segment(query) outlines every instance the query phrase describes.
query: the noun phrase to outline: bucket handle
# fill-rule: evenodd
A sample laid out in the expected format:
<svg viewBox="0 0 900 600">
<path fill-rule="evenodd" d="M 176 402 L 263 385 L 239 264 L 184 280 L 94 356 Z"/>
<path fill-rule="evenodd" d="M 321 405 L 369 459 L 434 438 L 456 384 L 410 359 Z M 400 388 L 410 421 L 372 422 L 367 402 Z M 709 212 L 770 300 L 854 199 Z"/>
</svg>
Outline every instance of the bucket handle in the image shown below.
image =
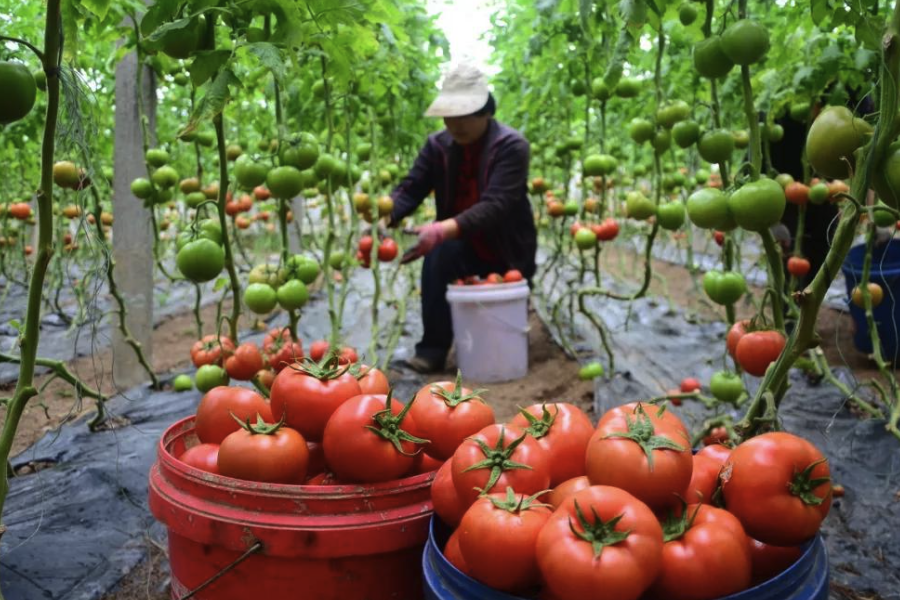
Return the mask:
<svg viewBox="0 0 900 600">
<path fill-rule="evenodd" d="M 236 567 L 249 557 L 262 549 L 262 543 L 258 541 L 243 553 L 243 554 L 230 564 L 194 589 L 183 596 L 178 600 L 188 600 L 213 583 L 232 569 Z"/>
<path fill-rule="evenodd" d="M 517 325 L 512 324 L 506 321 L 498 316 L 488 313 L 489 316 L 494 320 L 519 333 L 528 334 L 531 330 L 530 325 L 527 325 L 523 328 Z M 482 308 L 487 306 L 483 303 L 478 301 L 473 303 Z"/>
</svg>

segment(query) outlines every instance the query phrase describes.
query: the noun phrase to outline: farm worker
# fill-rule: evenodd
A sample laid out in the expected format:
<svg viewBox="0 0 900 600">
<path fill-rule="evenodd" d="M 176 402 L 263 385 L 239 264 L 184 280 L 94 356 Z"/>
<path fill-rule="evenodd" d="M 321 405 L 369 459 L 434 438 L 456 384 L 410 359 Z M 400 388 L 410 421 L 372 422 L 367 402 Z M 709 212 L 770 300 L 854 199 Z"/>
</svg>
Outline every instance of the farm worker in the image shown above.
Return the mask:
<svg viewBox="0 0 900 600">
<path fill-rule="evenodd" d="M 424 257 L 421 284 L 424 333 L 415 350 L 415 356 L 406 362 L 418 372 L 442 371 L 453 339 L 450 308 L 445 297 L 448 284 L 456 279 L 472 275 L 484 276 L 495 272 L 501 275 L 509 269 L 518 269 L 528 280 L 534 275 L 537 235 L 527 189 L 530 150 L 528 142 L 520 133 L 494 119 L 496 105 L 483 73 L 473 65 L 461 64 L 446 74 L 439 94 L 426 111 L 425 117 L 443 117 L 445 129 L 429 136 L 408 174 L 391 193 L 394 205 L 388 225 L 396 226 L 417 208 L 430 193 L 434 192 L 437 221 L 414 229 L 418 241 L 402 258 L 403 264 Z"/>
</svg>

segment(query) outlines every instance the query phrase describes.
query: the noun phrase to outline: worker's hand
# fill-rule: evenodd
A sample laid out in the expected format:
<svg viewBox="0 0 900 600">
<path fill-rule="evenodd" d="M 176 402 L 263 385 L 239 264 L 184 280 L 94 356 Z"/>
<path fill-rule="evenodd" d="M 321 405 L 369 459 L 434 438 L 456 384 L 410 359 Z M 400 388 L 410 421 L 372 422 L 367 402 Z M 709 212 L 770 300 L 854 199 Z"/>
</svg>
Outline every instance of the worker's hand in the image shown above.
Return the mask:
<svg viewBox="0 0 900 600">
<path fill-rule="evenodd" d="M 414 230 L 418 237 L 417 244 L 405 252 L 401 259 L 401 264 L 405 264 L 417 259 L 429 253 L 438 245 L 444 241 L 445 237 L 444 229 L 441 223 L 431 223 L 431 224 L 419 227 Z"/>
</svg>

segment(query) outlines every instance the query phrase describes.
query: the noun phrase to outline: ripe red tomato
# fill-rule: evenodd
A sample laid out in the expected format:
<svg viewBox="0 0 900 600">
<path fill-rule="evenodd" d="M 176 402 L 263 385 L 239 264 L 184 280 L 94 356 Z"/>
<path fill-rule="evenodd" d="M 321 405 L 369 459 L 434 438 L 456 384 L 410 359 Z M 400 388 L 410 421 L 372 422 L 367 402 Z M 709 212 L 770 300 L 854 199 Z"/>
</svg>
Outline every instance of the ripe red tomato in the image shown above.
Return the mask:
<svg viewBox="0 0 900 600">
<path fill-rule="evenodd" d="M 797 205 L 806 205 L 809 201 L 809 187 L 802 183 L 794 181 L 788 184 L 785 188 L 785 196 L 788 202 Z"/>
<path fill-rule="evenodd" d="M 664 529 L 667 540 L 664 545 L 661 573 L 648 592 L 651 597 L 669 600 L 710 600 L 742 591 L 749 586 L 751 577 L 751 561 L 747 537 L 738 519 L 727 511 L 704 504 L 688 506 L 681 517 L 666 522 Z"/>
<path fill-rule="evenodd" d="M 410 472 L 410 476 L 421 474 L 435 472 L 445 464 L 445 461 L 432 457 L 424 452 L 420 452 L 413 458 L 413 465 Z"/>
<path fill-rule="evenodd" d="M 723 426 L 716 426 L 702 440 L 704 445 L 707 446 L 715 444 L 723 444 L 728 441 L 730 438 L 727 428 Z"/>
<path fill-rule="evenodd" d="M 296 431 L 287 427 L 262 423 L 231 433 L 221 444 L 218 456 L 218 467 L 222 475 L 244 480 L 271 483 L 294 484 L 304 481 L 308 463 L 308 451 L 305 439 Z"/>
<path fill-rule="evenodd" d="M 636 600 L 647 590 L 656 578 L 662 568 L 663 539 L 662 530 L 656 517 L 647 506 L 623 490 L 607 486 L 592 486 L 567 499 L 552 515 L 538 537 L 536 549 L 538 563 L 542 577 L 553 596 L 566 599 L 591 600 Z M 589 541 L 582 536 L 589 536 L 596 541 Z"/>
<path fill-rule="evenodd" d="M 579 408 L 569 403 L 554 403 L 550 404 L 534 404 L 524 409 L 512 419 L 510 423 L 525 430 L 546 451 L 550 461 L 550 486 L 553 487 L 568 480 L 585 474 L 585 463 L 584 458 L 588 443 L 594 432 L 594 427 L 587 415 Z"/>
<path fill-rule="evenodd" d="M 723 246 L 724 244 L 725 239 L 724 232 L 720 231 L 715 231 L 714 234 L 714 239 L 718 246 Z"/>
<path fill-rule="evenodd" d="M 315 486 L 328 486 L 343 485 L 343 482 L 339 481 L 335 475 L 327 470 L 312 477 L 308 478 L 304 485 Z"/>
<path fill-rule="evenodd" d="M 631 418 L 638 414 L 638 407 L 641 407 L 644 412 L 653 422 L 677 428 L 684 432 L 685 436 L 690 437 L 689 431 L 682 421 L 671 410 L 663 410 L 659 407 L 638 402 L 632 402 L 611 409 L 602 415 L 597 425 L 597 428 L 609 421 L 625 419 L 626 415 Z"/>
<path fill-rule="evenodd" d="M 270 406 L 261 395 L 250 389 L 238 387 L 217 386 L 213 388 L 204 395 L 198 407 L 195 425 L 196 434 L 202 443 L 220 444 L 231 433 L 240 429 L 240 425 L 236 422 L 232 414 L 242 421 L 255 421 L 258 414 L 267 422 L 273 422 L 272 413 Z"/>
<path fill-rule="evenodd" d="M 306 476 L 308 477 L 326 472 L 326 464 L 323 444 L 316 442 L 307 441 L 306 443 L 309 454 Z M 297 483 L 304 483 L 301 481 Z"/>
<path fill-rule="evenodd" d="M 451 535 L 444 547 L 443 553 L 448 562 L 460 571 L 464 573 L 469 574 L 467 566 L 461 552 L 459 544 L 459 530 L 455 530 Z"/>
<path fill-rule="evenodd" d="M 776 330 L 763 330 L 750 332 L 741 337 L 737 344 L 735 354 L 736 360 L 743 370 L 752 375 L 759 377 L 763 376 L 769 366 L 779 357 L 785 346 L 786 342 L 784 335 Z"/>
<path fill-rule="evenodd" d="M 455 528 L 458 526 L 467 508 L 457 492 L 452 479 L 452 461 L 447 460 L 438 470 L 432 483 L 431 493 L 434 510 L 443 522 Z"/>
<path fill-rule="evenodd" d="M 390 385 L 386 376 L 382 371 L 374 367 L 370 367 L 360 363 L 357 378 L 362 394 L 377 394 L 386 395 L 390 389 Z"/>
<path fill-rule="evenodd" d="M 726 338 L 726 345 L 728 353 L 733 358 L 735 357 L 736 349 L 740 340 L 746 333 L 746 329 L 749 325 L 749 320 L 743 320 L 737 321 L 730 328 Z"/>
<path fill-rule="evenodd" d="M 508 283 L 512 283 L 524 280 L 522 274 L 518 269 L 513 269 L 506 272 L 503 278 L 504 282 Z"/>
<path fill-rule="evenodd" d="M 696 503 L 711 504 L 713 496 L 718 484 L 718 475 L 723 465 L 714 458 L 707 455 L 695 454 L 693 457 L 693 467 L 691 480 L 684 496 L 685 500 L 690 503 Z"/>
<path fill-rule="evenodd" d="M 764 543 L 785 546 L 797 546 L 813 537 L 830 509 L 832 492 L 828 462 L 817 448 L 807 440 L 785 432 L 771 432 L 749 439 L 733 450 L 722 473 L 721 477 L 726 507 L 739 519 L 748 535 Z"/>
<path fill-rule="evenodd" d="M 748 537 L 749 549 L 752 565 L 752 584 L 758 584 L 773 578 L 783 572 L 797 561 L 802 554 L 802 549 L 798 546 L 783 547 L 766 544 Z"/>
<path fill-rule="evenodd" d="M 487 284 L 496 284 L 503 283 L 504 281 L 503 277 L 496 273 L 491 273 L 487 275 L 482 283 Z"/>
<path fill-rule="evenodd" d="M 565 500 L 591 485 L 586 476 L 578 476 L 563 482 L 556 486 L 547 496 L 546 500 L 554 509 L 559 507 Z"/>
<path fill-rule="evenodd" d="M 287 328 L 280 329 L 276 328 L 269 331 L 266 335 L 263 341 L 263 350 L 267 364 L 273 368 L 276 372 L 279 372 L 289 365 L 300 361 L 304 356 L 301 340 L 293 341 L 290 330 Z"/>
<path fill-rule="evenodd" d="M 271 389 L 270 397 L 273 417 L 277 420 L 284 418 L 287 425 L 299 431 L 308 441 L 321 441 L 328 420 L 339 406 L 351 398 L 361 394 L 360 386 L 351 374 L 329 366 L 320 368 L 313 364 L 306 364 L 302 366 L 285 369 L 277 375 Z"/>
<path fill-rule="evenodd" d="M 612 218 L 607 218 L 600 224 L 600 228 L 594 231 L 599 241 L 610 241 L 616 238 L 619 232 L 619 226 L 616 220 Z"/>
<path fill-rule="evenodd" d="M 787 260 L 787 269 L 789 273 L 795 277 L 801 278 L 807 275 L 811 268 L 810 262 L 805 258 L 793 256 Z"/>
<path fill-rule="evenodd" d="M 551 515 L 550 509 L 542 505 L 534 498 L 516 494 L 508 487 L 507 493 L 486 495 L 480 498 L 466 511 L 459 527 L 459 546 L 469 573 L 473 578 L 494 589 L 509 592 L 524 591 L 538 584 L 540 575 L 537 567 L 536 548 L 537 537 Z"/>
<path fill-rule="evenodd" d="M 698 452 L 697 455 L 706 456 L 715 460 L 721 465 L 724 465 L 731 453 L 731 449 L 721 444 L 713 444 L 705 447 Z"/>
<path fill-rule="evenodd" d="M 343 481 L 372 483 L 389 481 L 399 478 L 411 470 L 414 456 L 422 442 L 414 419 L 408 414 L 409 408 L 385 395 L 358 395 L 348 400 L 336 409 L 325 426 L 323 441 L 326 462 L 332 471 Z"/>
<path fill-rule="evenodd" d="M 265 187 L 261 185 L 254 188 L 253 193 L 257 200 L 261 201 L 265 201 L 271 197 L 270 191 Z"/>
<path fill-rule="evenodd" d="M 476 500 L 482 489 L 485 494 L 512 487 L 518 493 L 531 494 L 548 489 L 550 476 L 549 458 L 543 448 L 520 428 L 510 425 L 493 424 L 486 427 L 462 443 L 453 455 L 451 471 L 454 485 L 464 505 L 468 507 Z"/>
<path fill-rule="evenodd" d="M 386 238 L 381 241 L 377 254 L 379 262 L 389 262 L 395 259 L 398 253 L 398 246 L 395 240 L 390 238 Z"/>
<path fill-rule="evenodd" d="M 683 393 L 689 393 L 701 390 L 701 384 L 699 380 L 692 377 L 682 379 L 680 386 L 680 391 Z"/>
<path fill-rule="evenodd" d="M 638 405 L 631 412 L 614 409 L 602 417 L 589 443 L 586 455 L 586 467 L 587 475 L 592 484 L 618 487 L 630 493 L 653 509 L 661 509 L 674 505 L 678 496 L 683 496 L 690 482 L 693 466 L 690 438 L 680 420 L 669 412 L 663 413 L 669 415 L 666 421 L 659 417 L 652 416 L 658 408 L 648 405 Z"/>
<path fill-rule="evenodd" d="M 478 395 L 481 390 L 471 390 L 462 386 L 461 376 L 459 373 L 455 382 L 443 381 L 424 386 L 417 393 L 410 411 L 423 437 L 431 441 L 425 447 L 425 451 L 433 457 L 444 460 L 449 459 L 466 438 L 478 432 L 495 422 L 494 411 Z"/>
<path fill-rule="evenodd" d="M 322 360 L 322 359 L 328 351 L 330 346 L 326 340 L 318 340 L 311 343 L 309 350 L 311 360 L 318 362 Z"/>
<path fill-rule="evenodd" d="M 370 256 L 372 248 L 374 245 L 374 241 L 372 237 L 368 235 L 361 237 L 358 244 L 358 251 L 362 253 L 366 257 Z"/>
<path fill-rule="evenodd" d="M 258 371 L 255 375 L 256 381 L 261 385 L 267 390 L 270 390 L 275 377 L 275 372 L 267 368 L 263 368 Z"/>
<path fill-rule="evenodd" d="M 204 336 L 201 340 L 194 343 L 190 351 L 193 364 L 198 368 L 203 365 L 214 364 L 221 366 L 224 358 L 231 355 L 234 352 L 235 348 L 230 338 L 223 336 L 218 337 L 214 334 Z"/>
<path fill-rule="evenodd" d="M 241 381 L 249 381 L 264 365 L 263 357 L 257 345 L 251 342 L 245 342 L 237 347 L 233 355 L 229 357 L 225 360 L 225 370 L 231 378 Z"/>
<path fill-rule="evenodd" d="M 352 364 L 358 362 L 358 355 L 356 351 L 350 347 L 346 346 L 342 348 L 340 353 L 338 357 L 340 364 L 344 365 L 348 364 Z"/>
<path fill-rule="evenodd" d="M 210 473 L 219 474 L 217 463 L 219 445 L 215 444 L 201 443 L 186 450 L 179 458 L 183 463 Z"/>
</svg>

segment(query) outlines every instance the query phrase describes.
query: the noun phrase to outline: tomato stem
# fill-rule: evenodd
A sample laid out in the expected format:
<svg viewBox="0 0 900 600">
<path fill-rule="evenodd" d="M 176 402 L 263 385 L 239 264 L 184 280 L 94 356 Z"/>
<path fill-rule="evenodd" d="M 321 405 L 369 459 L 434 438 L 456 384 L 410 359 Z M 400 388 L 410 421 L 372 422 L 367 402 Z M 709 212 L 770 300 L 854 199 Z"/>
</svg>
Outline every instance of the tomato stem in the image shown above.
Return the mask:
<svg viewBox="0 0 900 600">
<path fill-rule="evenodd" d="M 631 531 L 617 531 L 616 526 L 624 515 L 623 513 L 604 522 L 592 505 L 591 512 L 593 516 L 593 522 L 588 521 L 576 499 L 575 504 L 576 517 L 582 530 L 577 529 L 571 518 L 569 518 L 569 527 L 573 534 L 579 538 L 592 544 L 595 559 L 600 557 L 605 547 L 614 545 L 626 540 Z"/>
<path fill-rule="evenodd" d="M 635 411 L 636 419 L 632 420 L 630 415 L 625 415 L 627 431 L 623 432 L 613 432 L 601 439 L 628 439 L 638 444 L 646 455 L 649 469 L 652 471 L 654 467 L 653 450 L 671 450 L 683 452 L 685 447 L 664 436 L 656 435 L 655 426 L 649 415 L 645 411 L 642 405 L 638 405 Z"/>
<path fill-rule="evenodd" d="M 472 439 L 478 446 L 484 455 L 485 459 L 466 468 L 464 472 L 482 469 L 490 469 L 491 473 L 487 482 L 482 491 L 483 494 L 489 493 L 505 471 L 516 469 L 524 469 L 533 470 L 530 465 L 515 462 L 510 459 L 518 446 L 524 441 L 528 434 L 524 433 L 504 448 L 506 428 L 502 427 L 498 440 L 494 448 L 489 447 L 483 440 L 476 438 Z"/>
</svg>

